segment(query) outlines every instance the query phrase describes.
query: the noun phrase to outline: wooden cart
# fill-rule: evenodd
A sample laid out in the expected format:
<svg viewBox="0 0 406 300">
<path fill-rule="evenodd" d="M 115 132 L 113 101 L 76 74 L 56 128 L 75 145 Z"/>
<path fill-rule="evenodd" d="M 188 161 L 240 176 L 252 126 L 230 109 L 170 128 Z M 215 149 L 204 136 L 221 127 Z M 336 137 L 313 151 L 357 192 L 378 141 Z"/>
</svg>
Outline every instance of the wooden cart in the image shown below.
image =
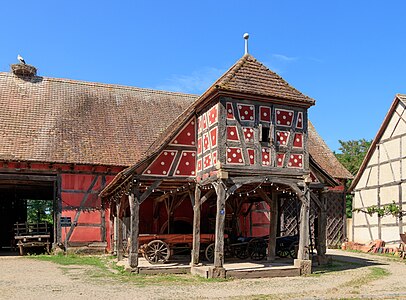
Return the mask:
<svg viewBox="0 0 406 300">
<path fill-rule="evenodd" d="M 50 232 L 52 228 L 47 222 L 40 222 L 38 223 L 16 223 L 14 226 L 15 240 L 19 249 L 20 255 L 24 255 L 27 249 L 35 247 L 38 248 L 44 248 L 50 254 Z"/>
<path fill-rule="evenodd" d="M 139 251 L 143 256 L 148 261 L 153 264 L 164 263 L 168 261 L 171 256 L 175 251 L 184 250 L 189 250 L 192 248 L 193 238 L 193 234 L 139 234 L 139 245 L 140 243 Z M 214 243 L 215 239 L 215 234 L 200 234 L 200 244 L 205 248 Z"/>
</svg>

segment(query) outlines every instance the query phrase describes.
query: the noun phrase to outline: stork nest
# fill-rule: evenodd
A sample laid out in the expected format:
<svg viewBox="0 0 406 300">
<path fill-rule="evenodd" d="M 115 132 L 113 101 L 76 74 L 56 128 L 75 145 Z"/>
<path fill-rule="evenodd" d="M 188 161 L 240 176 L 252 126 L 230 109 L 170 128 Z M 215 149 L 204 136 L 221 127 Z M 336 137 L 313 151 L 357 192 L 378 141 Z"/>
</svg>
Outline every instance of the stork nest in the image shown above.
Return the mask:
<svg viewBox="0 0 406 300">
<path fill-rule="evenodd" d="M 25 64 L 20 63 L 18 64 L 13 64 L 11 65 L 11 69 L 14 74 L 18 76 L 35 76 L 37 72 L 37 69 L 33 66 Z"/>
</svg>

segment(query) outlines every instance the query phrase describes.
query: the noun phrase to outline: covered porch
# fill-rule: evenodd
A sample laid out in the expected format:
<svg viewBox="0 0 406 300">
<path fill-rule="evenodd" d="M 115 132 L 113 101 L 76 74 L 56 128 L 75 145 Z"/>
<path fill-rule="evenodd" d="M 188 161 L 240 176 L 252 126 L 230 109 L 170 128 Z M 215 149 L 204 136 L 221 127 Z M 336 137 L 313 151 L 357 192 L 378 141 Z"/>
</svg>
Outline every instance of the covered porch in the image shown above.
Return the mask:
<svg viewBox="0 0 406 300">
<path fill-rule="evenodd" d="M 316 244 L 318 261 L 325 261 L 326 245 L 326 212 L 325 208 L 326 202 L 321 184 L 311 183 L 309 179 L 283 178 L 272 176 L 240 176 L 225 178 L 218 176 L 210 177 L 198 183 L 190 180 L 167 179 L 157 179 L 146 176 L 137 176 L 121 185 L 110 199 L 111 212 L 114 217 L 114 250 L 120 262 L 128 251 L 127 268 L 133 272 L 144 274 L 188 272 L 206 277 L 257 277 L 292 276 L 311 273 L 311 252 L 315 243 L 310 241 L 309 218 L 310 201 L 314 201 L 318 207 L 317 239 Z M 288 197 L 296 199 L 301 207 L 299 219 L 299 237 L 295 250 L 296 258 L 290 260 L 278 258 L 276 254 L 278 236 L 283 235 L 280 231 L 280 197 Z M 268 220 L 266 236 L 257 232 L 252 236 L 248 236 L 252 231 L 247 230 L 246 220 L 252 208 L 259 203 L 265 203 L 268 209 L 264 214 Z M 177 233 L 176 221 L 182 219 L 191 221 L 191 232 Z M 249 249 L 249 238 L 256 238 L 262 242 Z M 247 238 L 242 247 L 235 241 L 239 238 Z M 124 245 L 126 239 L 122 236 L 126 231 L 129 236 L 128 245 Z M 145 232 L 144 222 L 149 222 L 150 232 Z M 235 258 L 236 251 L 240 251 L 241 259 Z M 148 255 L 155 261 L 144 260 Z M 181 249 L 180 255 L 172 255 Z M 178 256 L 182 258 L 182 263 L 178 262 Z"/>
</svg>

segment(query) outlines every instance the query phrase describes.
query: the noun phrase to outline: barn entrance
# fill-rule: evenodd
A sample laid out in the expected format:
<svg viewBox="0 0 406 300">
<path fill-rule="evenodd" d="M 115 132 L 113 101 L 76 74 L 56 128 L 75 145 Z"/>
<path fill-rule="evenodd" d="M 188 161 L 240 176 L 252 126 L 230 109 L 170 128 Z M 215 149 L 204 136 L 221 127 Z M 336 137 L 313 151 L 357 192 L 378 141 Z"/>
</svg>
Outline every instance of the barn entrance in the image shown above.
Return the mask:
<svg viewBox="0 0 406 300">
<path fill-rule="evenodd" d="M 0 255 L 5 255 L 17 252 L 15 237 L 15 224 L 18 223 L 20 224 L 27 223 L 31 224 L 40 223 L 49 225 L 49 230 L 51 235 L 50 240 L 52 243 L 54 231 L 53 228 L 54 221 L 56 180 L 56 176 L 9 174 L 0 174 Z M 36 229 L 28 228 L 32 232 Z"/>
</svg>

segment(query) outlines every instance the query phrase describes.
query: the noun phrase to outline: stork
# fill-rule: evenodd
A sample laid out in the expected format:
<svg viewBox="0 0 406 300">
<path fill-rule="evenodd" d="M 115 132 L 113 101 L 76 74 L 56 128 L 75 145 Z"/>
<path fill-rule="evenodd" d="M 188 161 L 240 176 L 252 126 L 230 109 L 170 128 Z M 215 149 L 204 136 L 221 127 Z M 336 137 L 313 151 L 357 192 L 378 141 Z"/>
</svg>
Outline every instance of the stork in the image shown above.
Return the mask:
<svg viewBox="0 0 406 300">
<path fill-rule="evenodd" d="M 26 63 L 22 56 L 20 56 L 19 53 L 17 59 L 22 63 L 25 65 Z"/>
</svg>

